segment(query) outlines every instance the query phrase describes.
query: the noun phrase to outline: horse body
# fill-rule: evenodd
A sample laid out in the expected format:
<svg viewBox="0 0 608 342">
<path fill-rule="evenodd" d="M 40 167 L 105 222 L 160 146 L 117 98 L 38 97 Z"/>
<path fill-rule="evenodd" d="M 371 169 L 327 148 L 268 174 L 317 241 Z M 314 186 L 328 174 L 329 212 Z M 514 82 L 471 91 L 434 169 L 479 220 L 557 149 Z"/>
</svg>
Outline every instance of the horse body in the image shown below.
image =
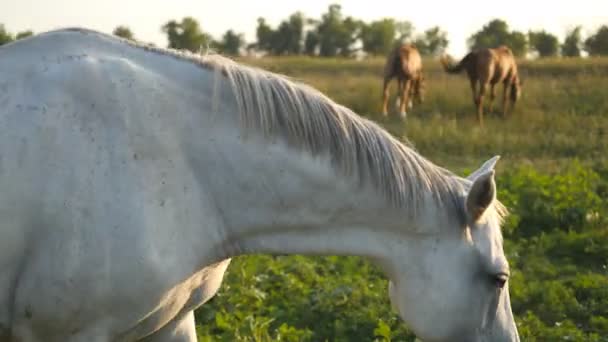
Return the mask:
<svg viewBox="0 0 608 342">
<path fill-rule="evenodd" d="M 196 341 L 193 311 L 216 293 L 231 257 L 251 253 L 360 255 L 373 259 L 391 279 L 389 293 L 394 306 L 420 337 L 438 341 L 454 340 L 518 341 L 508 298 L 508 288 L 497 290 L 492 279 L 509 272 L 502 248 L 493 177 L 495 159 L 465 180 L 428 162 L 373 123 L 330 101 L 318 92 L 276 76 L 242 66 L 217 56 L 200 57 L 144 47 L 96 32 L 72 29 L 45 33 L 6 45 L 0 49 L 0 222 L 0 341 Z"/>
<path fill-rule="evenodd" d="M 503 83 L 503 116 L 507 115 L 507 100 L 509 96 L 513 105 L 519 97 L 520 89 L 520 83 L 516 61 L 514 56 L 509 48 L 505 46 L 500 46 L 496 48 L 488 48 L 476 50 L 469 53 L 456 65 L 451 65 L 446 58 L 442 58 L 441 61 L 445 71 L 449 73 L 458 73 L 465 70 L 469 78 L 473 95 L 473 101 L 476 105 L 478 120 L 482 125 L 483 121 L 483 100 L 488 87 L 490 87 L 490 99 L 489 110 L 492 111 L 493 101 L 495 97 L 495 86 L 499 83 Z"/>
<path fill-rule="evenodd" d="M 189 76 L 192 70 L 189 64 L 131 47 L 81 31 L 65 31 L 40 36 L 2 50 L 0 61 L 2 80 L 1 154 L 3 159 L 0 206 L 4 212 L 0 240 L 11 249 L 3 251 L 0 325 L 27 340 L 61 341 L 119 338 L 123 332 L 128 340 L 131 327 L 138 331 L 136 336 L 144 336 L 174 318 L 184 306 L 196 307 L 210 297 L 217 287 L 227 263 L 192 253 L 179 254 L 174 251 L 199 249 L 212 252 L 215 242 L 212 229 L 201 235 L 200 224 L 216 218 L 209 192 L 200 190 L 187 158 L 199 158 L 184 153 L 199 134 L 211 139 L 226 140 L 229 136 L 221 119 L 214 125 L 208 124 L 212 117 L 200 115 L 200 110 L 212 106 L 205 94 L 212 94 L 210 75 L 202 73 L 195 78 Z M 177 74 L 182 84 L 176 85 L 172 80 Z M 199 130 L 186 123 L 199 124 Z M 140 273 L 144 277 L 128 277 Z"/>
<path fill-rule="evenodd" d="M 398 83 L 398 93 L 399 113 L 403 118 L 406 114 L 406 106 L 412 108 L 412 103 L 411 98 L 415 97 L 420 104 L 422 101 L 422 84 L 423 80 L 422 69 L 422 62 L 421 57 L 417 49 L 412 44 L 402 44 L 393 49 L 387 58 L 384 71 L 383 90 L 383 106 L 382 111 L 385 116 L 388 112 L 389 83 L 395 77 Z"/>
</svg>

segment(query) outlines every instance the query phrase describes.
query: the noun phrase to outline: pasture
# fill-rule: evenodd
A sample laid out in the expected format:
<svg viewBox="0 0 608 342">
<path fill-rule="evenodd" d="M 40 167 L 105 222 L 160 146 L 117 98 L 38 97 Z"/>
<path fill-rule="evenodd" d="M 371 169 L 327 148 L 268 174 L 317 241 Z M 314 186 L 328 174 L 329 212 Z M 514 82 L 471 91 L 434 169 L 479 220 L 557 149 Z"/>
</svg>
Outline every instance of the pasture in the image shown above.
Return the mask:
<svg viewBox="0 0 608 342">
<path fill-rule="evenodd" d="M 512 267 L 511 297 L 520 335 L 523 341 L 608 341 L 608 59 L 552 59 L 519 62 L 523 85 L 522 97 L 510 117 L 504 119 L 497 114 L 487 114 L 483 130 L 477 126 L 469 85 L 465 75 L 447 75 L 436 60 L 423 60 L 426 80 L 425 103 L 409 111 L 407 122 L 380 116 L 383 59 L 354 60 L 295 57 L 257 59 L 239 58 L 241 62 L 284 74 L 314 86 L 338 102 L 351 108 L 359 114 L 378 121 L 397 137 L 408 140 L 422 154 L 435 163 L 464 175 L 495 154 L 503 156 L 497 166 L 499 197 L 512 211 L 504 229 L 506 241 L 505 251 Z M 386 278 L 374 267 L 362 259 L 354 257 L 248 256 L 233 259 L 219 294 L 196 312 L 198 335 L 202 341 L 414 341 L 414 337 L 401 322 L 389 304 Z M 502 95 L 499 87 L 495 107 L 496 113 Z M 392 83 L 392 105 L 396 86 Z"/>
</svg>

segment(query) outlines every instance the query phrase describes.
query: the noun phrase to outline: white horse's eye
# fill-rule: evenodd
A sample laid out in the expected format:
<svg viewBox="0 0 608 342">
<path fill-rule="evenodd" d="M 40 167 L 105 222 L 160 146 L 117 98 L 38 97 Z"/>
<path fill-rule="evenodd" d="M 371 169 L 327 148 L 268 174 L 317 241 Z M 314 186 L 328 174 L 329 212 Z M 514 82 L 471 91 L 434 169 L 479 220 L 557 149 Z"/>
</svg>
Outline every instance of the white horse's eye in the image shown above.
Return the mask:
<svg viewBox="0 0 608 342">
<path fill-rule="evenodd" d="M 495 286 L 500 289 L 504 288 L 505 285 L 508 279 L 508 275 L 503 273 L 501 273 L 493 276 L 493 281 Z"/>
</svg>

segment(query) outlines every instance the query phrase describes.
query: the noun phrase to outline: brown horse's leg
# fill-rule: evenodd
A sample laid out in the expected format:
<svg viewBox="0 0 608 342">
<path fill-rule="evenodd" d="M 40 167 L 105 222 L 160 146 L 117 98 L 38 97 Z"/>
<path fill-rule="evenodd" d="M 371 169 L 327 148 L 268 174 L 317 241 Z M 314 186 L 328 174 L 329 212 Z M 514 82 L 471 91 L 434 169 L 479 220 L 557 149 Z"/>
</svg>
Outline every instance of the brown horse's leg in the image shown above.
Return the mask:
<svg viewBox="0 0 608 342">
<path fill-rule="evenodd" d="M 470 84 L 471 88 L 473 101 L 476 106 L 477 106 L 477 90 L 476 88 L 477 80 L 472 78 L 470 80 Z"/>
<path fill-rule="evenodd" d="M 417 105 L 418 104 L 422 104 L 424 100 L 423 89 L 424 75 L 420 74 L 419 75 L 415 85 L 414 92 Z"/>
<path fill-rule="evenodd" d="M 470 78 L 470 84 L 472 92 L 473 101 L 476 107 L 476 108 L 478 115 L 478 122 L 479 120 L 479 113 L 480 99 L 478 95 L 477 86 L 477 79 L 473 78 Z M 481 82 L 480 84 L 480 89 L 481 87 Z"/>
<path fill-rule="evenodd" d="M 407 114 L 406 111 L 406 107 L 408 103 L 409 99 L 409 94 L 412 81 L 411 79 L 407 79 L 403 81 L 402 97 L 402 101 L 400 104 L 399 112 L 401 117 L 405 118 Z"/>
<path fill-rule="evenodd" d="M 400 107 L 400 105 L 403 100 L 402 95 L 404 84 L 404 79 L 403 79 L 399 77 L 396 79 L 398 80 L 398 84 L 397 95 L 395 101 L 395 110 L 398 110 Z"/>
<path fill-rule="evenodd" d="M 383 87 L 383 96 L 382 113 L 385 117 L 388 113 L 388 106 L 389 90 L 389 86 L 391 79 L 391 77 L 386 77 L 384 78 Z"/>
<path fill-rule="evenodd" d="M 488 83 L 486 82 L 480 82 L 480 86 L 479 91 L 477 103 L 477 115 L 480 126 L 483 126 L 483 99 L 485 95 L 487 89 Z"/>
<path fill-rule="evenodd" d="M 503 118 L 506 118 L 507 114 L 508 106 L 508 94 L 509 84 L 508 82 L 504 82 L 503 94 L 502 105 L 502 112 Z"/>
<path fill-rule="evenodd" d="M 495 91 L 495 83 L 491 83 L 490 86 L 489 112 L 491 114 L 493 111 L 493 106 L 494 100 L 496 96 Z"/>
<path fill-rule="evenodd" d="M 411 84 L 409 89 L 409 98 L 407 105 L 407 109 L 410 110 L 413 108 L 413 100 L 416 98 L 417 80 L 411 80 Z"/>
</svg>

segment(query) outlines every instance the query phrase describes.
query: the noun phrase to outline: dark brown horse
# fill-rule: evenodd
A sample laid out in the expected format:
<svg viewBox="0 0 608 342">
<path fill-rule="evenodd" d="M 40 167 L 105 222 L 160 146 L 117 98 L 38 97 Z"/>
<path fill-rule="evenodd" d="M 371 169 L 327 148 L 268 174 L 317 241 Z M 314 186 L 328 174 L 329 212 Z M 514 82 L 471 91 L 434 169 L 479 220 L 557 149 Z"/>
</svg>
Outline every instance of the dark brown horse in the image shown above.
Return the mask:
<svg viewBox="0 0 608 342">
<path fill-rule="evenodd" d="M 384 70 L 383 95 L 383 100 L 382 111 L 383 115 L 388 115 L 388 109 L 389 85 L 393 78 L 397 78 L 398 84 L 399 113 L 402 117 L 406 117 L 406 106 L 412 107 L 411 97 L 414 97 L 420 104 L 423 99 L 422 93 L 423 79 L 421 57 L 416 47 L 411 44 L 402 44 L 395 47 L 388 56 L 386 62 Z"/>
<path fill-rule="evenodd" d="M 467 72 L 470 82 L 473 95 L 473 100 L 477 108 L 477 114 L 480 125 L 483 125 L 483 100 L 488 87 L 490 87 L 490 99 L 489 110 L 492 111 L 493 101 L 495 97 L 495 85 L 501 82 L 504 86 L 503 93 L 503 117 L 507 116 L 507 97 L 509 97 L 513 106 L 520 96 L 521 88 L 521 83 L 519 78 L 517 65 L 512 51 L 506 46 L 503 45 L 496 48 L 490 48 L 480 49 L 469 53 L 457 64 L 451 63 L 449 57 L 445 56 L 441 58 L 441 62 L 445 70 L 449 73 L 458 73 L 464 70 Z"/>
</svg>

